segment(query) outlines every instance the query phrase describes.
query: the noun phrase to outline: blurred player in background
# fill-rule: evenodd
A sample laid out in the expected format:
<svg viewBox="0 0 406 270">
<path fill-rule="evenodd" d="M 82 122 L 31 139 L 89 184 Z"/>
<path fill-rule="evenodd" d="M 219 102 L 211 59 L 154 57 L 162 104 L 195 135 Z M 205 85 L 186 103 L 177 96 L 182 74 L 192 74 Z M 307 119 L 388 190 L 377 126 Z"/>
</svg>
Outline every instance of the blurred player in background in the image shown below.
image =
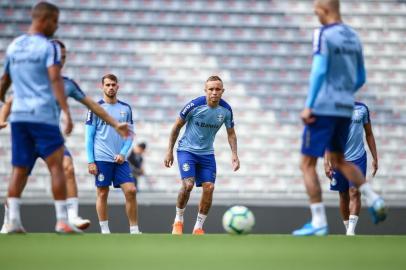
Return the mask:
<svg viewBox="0 0 406 270">
<path fill-rule="evenodd" d="M 109 191 L 109 187 L 112 183 L 115 188 L 121 188 L 125 196 L 126 204 L 126 212 L 128 217 L 131 234 L 139 234 L 137 211 L 136 190 L 133 177 L 128 163 L 126 157 L 132 145 L 132 138 L 122 139 L 113 128 L 89 111 L 86 123 L 86 147 L 89 173 L 95 176 L 95 184 L 97 188 L 97 197 L 96 208 L 102 233 L 106 234 L 110 233 L 108 222 L 107 202 Z M 117 77 L 112 74 L 108 74 L 102 77 L 103 99 L 98 102 L 112 117 L 121 123 L 127 123 L 133 126 L 132 112 L 131 107 L 127 104 L 117 99 L 117 94 L 119 87 Z"/>
<path fill-rule="evenodd" d="M 56 232 L 63 233 L 73 233 L 79 231 L 68 222 L 66 203 L 66 181 L 63 172 L 63 163 L 64 141 L 59 128 L 59 119 L 56 113 L 58 101 L 66 122 L 65 133 L 69 134 L 72 130 L 73 124 L 64 92 L 63 80 L 60 73 L 61 52 L 59 46 L 47 40 L 56 30 L 58 25 L 59 9 L 54 5 L 42 1 L 33 7 L 32 14 L 32 22 L 28 33 L 14 39 L 7 49 L 4 65 L 4 73 L 0 82 L 0 100 L 4 102 L 6 92 L 13 82 L 14 97 L 11 112 L 12 160 L 13 169 L 8 191 L 9 220 L 8 233 L 20 233 L 25 232 L 21 222 L 20 209 L 21 195 L 26 183 L 30 167 L 37 155 L 44 159 L 50 172 L 55 205 L 57 222 L 55 228 Z"/>
<path fill-rule="evenodd" d="M 168 149 L 164 163 L 166 167 L 170 167 L 173 163 L 173 149 L 181 128 L 186 124 L 186 129 L 182 137 L 179 141 L 177 152 L 177 156 L 180 174 L 182 179 L 182 186 L 179 192 L 176 207 L 176 215 L 173 227 L 172 234 L 183 235 L 183 220 L 184 212 L 195 182 L 197 187 L 203 187 L 203 191 L 200 203 L 196 222 L 193 230 L 193 234 L 204 234 L 203 225 L 211 206 L 216 176 L 216 165 L 213 146 L 214 139 L 217 132 L 224 123 L 226 127 L 230 146 L 232 154 L 232 166 L 234 171 L 238 170 L 240 166 L 240 162 L 237 153 L 237 139 L 234 128 L 233 114 L 230 105 L 220 98 L 224 92 L 223 83 L 220 77 L 216 76 L 212 76 L 207 79 L 205 86 L 205 90 L 206 96 L 202 96 L 195 99 L 190 102 L 183 108 L 172 129 L 170 136 Z"/>
<path fill-rule="evenodd" d="M 146 150 L 146 143 L 142 142 L 135 145 L 132 150 L 128 157 L 128 161 L 134 178 L 136 187 L 138 192 L 139 192 L 138 184 L 139 178 L 145 175 L 144 163 L 144 159 L 143 157 Z"/>
<path fill-rule="evenodd" d="M 367 106 L 364 103 L 356 102 L 352 116 L 349 132 L 344 154 L 345 160 L 350 162 L 359 167 L 365 178 L 366 175 L 367 167 L 367 154 L 365 150 L 363 137 L 365 132 L 365 137 L 373 159 L 372 164 L 372 176 L 375 176 L 378 169 L 378 158 L 375 140 L 370 119 L 369 110 Z M 361 205 L 361 198 L 360 193 L 353 183 L 347 179 L 339 172 L 333 170 L 328 152 L 326 152 L 324 161 L 325 173 L 330 179 L 330 189 L 339 192 L 340 204 L 340 211 L 346 230 L 346 235 L 350 236 L 355 235 L 355 229 L 358 221 Z"/>
<path fill-rule="evenodd" d="M 90 224 L 90 220 L 81 218 L 78 214 L 78 205 L 79 207 L 77 185 L 75 175 L 72 156 L 65 145 L 63 164 L 64 172 L 66 179 L 67 201 L 68 221 L 80 229 L 86 229 Z M 83 104 L 117 130 L 123 137 L 128 136 L 129 132 L 129 128 L 127 124 L 118 122 L 114 119 L 96 102 L 86 96 L 75 81 L 67 77 L 63 77 L 65 94 L 66 97 L 70 97 Z M 10 113 L 13 98 L 11 95 L 2 108 L 0 114 L 0 129 L 7 126 L 7 122 L 6 121 Z M 53 40 L 61 49 L 61 68 L 65 65 L 67 52 L 65 44 L 59 40 Z M 6 233 L 7 231 L 8 217 L 8 208 L 5 204 L 5 212 L 4 221 L 1 232 Z M 59 110 L 60 112 L 60 107 L 58 105 Z M 34 163 L 30 166 L 33 167 Z"/>
<path fill-rule="evenodd" d="M 362 87 L 366 79 L 362 46 L 357 34 L 353 29 L 343 23 L 340 14 L 340 4 L 338 0 L 315 0 L 314 5 L 316 15 L 323 26 L 314 32 L 313 52 L 314 52 L 309 91 L 305 107 L 301 114 L 301 118 L 306 126 L 303 133 L 301 169 L 303 173 L 305 186 L 310 199 L 310 205 L 312 216 L 311 222 L 306 224 L 301 228 L 292 233 L 297 236 L 312 235 L 328 235 L 328 228 L 324 205 L 322 199 L 320 184 L 316 171 L 317 158 L 323 156 L 327 149 L 330 153 L 330 159 L 333 169 L 342 173 L 346 178 L 351 180 L 364 196 L 373 218 L 373 222 L 377 223 L 384 220 L 386 216 L 386 211 L 383 199 L 374 192 L 369 183 L 366 183 L 361 171 L 352 163 L 345 161 L 344 157 L 345 145 L 347 140 L 349 127 L 354 106 L 354 93 Z"/>
</svg>

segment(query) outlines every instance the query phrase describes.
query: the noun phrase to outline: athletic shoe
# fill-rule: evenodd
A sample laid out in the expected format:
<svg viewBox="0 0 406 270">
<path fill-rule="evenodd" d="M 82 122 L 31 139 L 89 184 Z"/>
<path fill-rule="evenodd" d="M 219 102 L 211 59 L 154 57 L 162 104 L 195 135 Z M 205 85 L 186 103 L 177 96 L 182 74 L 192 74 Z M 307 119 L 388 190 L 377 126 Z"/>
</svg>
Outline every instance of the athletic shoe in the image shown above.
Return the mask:
<svg viewBox="0 0 406 270">
<path fill-rule="evenodd" d="M 202 228 L 198 228 L 193 230 L 193 235 L 204 235 L 205 233 L 203 229 Z"/>
<path fill-rule="evenodd" d="M 91 224 L 90 220 L 86 219 L 82 219 L 82 218 L 78 216 L 70 221 L 70 223 L 77 227 L 78 229 L 83 230 L 87 229 L 90 225 Z"/>
<path fill-rule="evenodd" d="M 77 228 L 73 225 L 65 221 L 61 220 L 57 222 L 55 228 L 56 233 L 63 234 L 71 234 L 82 233 L 82 230 L 81 230 Z"/>
<path fill-rule="evenodd" d="M 182 235 L 183 233 L 183 222 L 179 221 L 177 223 L 176 221 L 173 225 L 173 227 L 172 234 L 177 235 Z"/>
<path fill-rule="evenodd" d="M 387 213 L 386 212 L 387 210 L 385 206 L 384 200 L 380 197 L 376 199 L 368 209 L 372 218 L 373 223 L 376 224 L 385 220 L 386 218 Z"/>
<path fill-rule="evenodd" d="M 8 232 L 7 228 L 8 224 L 4 223 L 1 229 L 0 234 L 7 234 Z"/>
<path fill-rule="evenodd" d="M 22 234 L 26 233 L 26 231 L 23 226 L 22 227 L 21 221 L 13 220 L 11 220 L 6 226 L 7 233 L 10 234 Z"/>
<path fill-rule="evenodd" d="M 324 226 L 319 228 L 314 228 L 310 222 L 308 223 L 307 223 L 301 228 L 297 230 L 293 231 L 292 235 L 297 236 L 326 236 L 328 233 L 328 226 Z"/>
<path fill-rule="evenodd" d="M 355 233 L 353 232 L 348 232 L 347 231 L 346 236 L 355 236 Z"/>
</svg>

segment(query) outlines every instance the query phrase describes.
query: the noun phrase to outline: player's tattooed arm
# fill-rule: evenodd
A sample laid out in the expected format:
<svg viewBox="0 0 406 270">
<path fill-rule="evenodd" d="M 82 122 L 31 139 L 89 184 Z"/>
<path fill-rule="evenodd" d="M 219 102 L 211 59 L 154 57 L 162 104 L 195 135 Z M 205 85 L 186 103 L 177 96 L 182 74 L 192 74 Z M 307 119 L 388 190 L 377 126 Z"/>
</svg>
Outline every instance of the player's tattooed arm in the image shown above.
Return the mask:
<svg viewBox="0 0 406 270">
<path fill-rule="evenodd" d="M 5 97 L 6 93 L 9 88 L 11 84 L 11 79 L 9 75 L 4 73 L 0 80 L 0 101 L 5 102 Z"/>
<path fill-rule="evenodd" d="M 231 149 L 232 155 L 232 162 L 233 170 L 236 171 L 240 168 L 240 163 L 237 152 L 237 137 L 234 128 L 227 128 L 228 140 Z"/>
<path fill-rule="evenodd" d="M 186 121 L 179 117 L 178 117 L 171 131 L 169 139 L 169 143 L 167 153 L 164 161 L 164 165 L 169 168 L 170 167 L 172 166 L 173 162 L 173 151 L 175 143 L 179 135 L 181 128 L 185 125 Z"/>
</svg>

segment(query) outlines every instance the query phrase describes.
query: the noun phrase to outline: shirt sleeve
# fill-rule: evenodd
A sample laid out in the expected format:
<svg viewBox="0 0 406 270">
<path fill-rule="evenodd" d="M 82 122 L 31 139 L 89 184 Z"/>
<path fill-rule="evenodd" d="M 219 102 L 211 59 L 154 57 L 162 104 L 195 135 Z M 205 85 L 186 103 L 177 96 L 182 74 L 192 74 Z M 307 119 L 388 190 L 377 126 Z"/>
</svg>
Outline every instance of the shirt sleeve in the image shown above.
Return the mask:
<svg viewBox="0 0 406 270">
<path fill-rule="evenodd" d="M 86 135 L 85 139 L 86 151 L 87 159 L 88 163 L 93 163 L 95 162 L 94 151 L 94 138 L 96 131 L 96 127 L 91 125 L 86 125 L 85 133 Z"/>
<path fill-rule="evenodd" d="M 4 63 L 4 73 L 6 74 L 10 74 L 10 60 L 8 56 L 6 55 Z"/>
<path fill-rule="evenodd" d="M 192 102 L 187 103 L 182 109 L 179 114 L 180 118 L 181 118 L 186 121 L 189 120 L 192 114 L 191 112 L 195 107 L 196 106 L 194 101 L 190 101 Z"/>
<path fill-rule="evenodd" d="M 68 83 L 65 83 L 65 87 L 69 87 L 70 89 L 68 96 L 73 98 L 78 101 L 80 101 L 84 99 L 86 95 L 85 94 L 81 89 L 77 83 L 74 80 L 68 79 Z"/>
<path fill-rule="evenodd" d="M 97 116 L 98 115 L 96 115 L 90 110 L 89 109 L 87 114 L 86 121 L 86 125 L 92 126 L 96 126 Z"/>
<path fill-rule="evenodd" d="M 370 117 L 370 115 L 369 110 L 367 106 L 365 106 L 365 113 L 363 119 L 363 124 L 367 124 L 371 122 Z"/>
<path fill-rule="evenodd" d="M 55 42 L 50 41 L 48 44 L 46 54 L 46 67 L 48 68 L 52 66 L 53 65 L 60 65 L 61 63 L 61 50 L 59 44 L 58 44 Z"/>
<path fill-rule="evenodd" d="M 232 109 L 230 107 L 230 109 L 226 115 L 225 120 L 225 124 L 226 128 L 233 128 L 234 126 L 234 122 Z"/>
<path fill-rule="evenodd" d="M 328 56 L 328 46 L 326 38 L 324 34 L 323 28 L 319 28 L 319 29 L 314 30 L 313 37 L 313 54 L 315 55 L 319 54 L 324 56 Z"/>
</svg>

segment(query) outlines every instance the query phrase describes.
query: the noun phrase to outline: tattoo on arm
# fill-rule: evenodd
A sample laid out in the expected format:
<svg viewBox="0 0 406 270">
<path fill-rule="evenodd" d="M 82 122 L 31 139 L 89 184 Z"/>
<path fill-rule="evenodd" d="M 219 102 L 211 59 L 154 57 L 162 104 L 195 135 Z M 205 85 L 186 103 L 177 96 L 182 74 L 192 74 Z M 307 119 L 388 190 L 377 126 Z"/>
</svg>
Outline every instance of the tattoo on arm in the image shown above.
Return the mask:
<svg viewBox="0 0 406 270">
<path fill-rule="evenodd" d="M 185 122 L 182 120 L 177 119 L 177 120 L 171 131 L 169 141 L 169 150 L 172 151 L 173 151 L 174 146 L 177 139 L 179 135 L 180 131 L 183 126 Z"/>
<path fill-rule="evenodd" d="M 233 154 L 237 155 L 237 138 L 234 129 L 228 129 L 228 140 L 231 150 Z"/>
</svg>

